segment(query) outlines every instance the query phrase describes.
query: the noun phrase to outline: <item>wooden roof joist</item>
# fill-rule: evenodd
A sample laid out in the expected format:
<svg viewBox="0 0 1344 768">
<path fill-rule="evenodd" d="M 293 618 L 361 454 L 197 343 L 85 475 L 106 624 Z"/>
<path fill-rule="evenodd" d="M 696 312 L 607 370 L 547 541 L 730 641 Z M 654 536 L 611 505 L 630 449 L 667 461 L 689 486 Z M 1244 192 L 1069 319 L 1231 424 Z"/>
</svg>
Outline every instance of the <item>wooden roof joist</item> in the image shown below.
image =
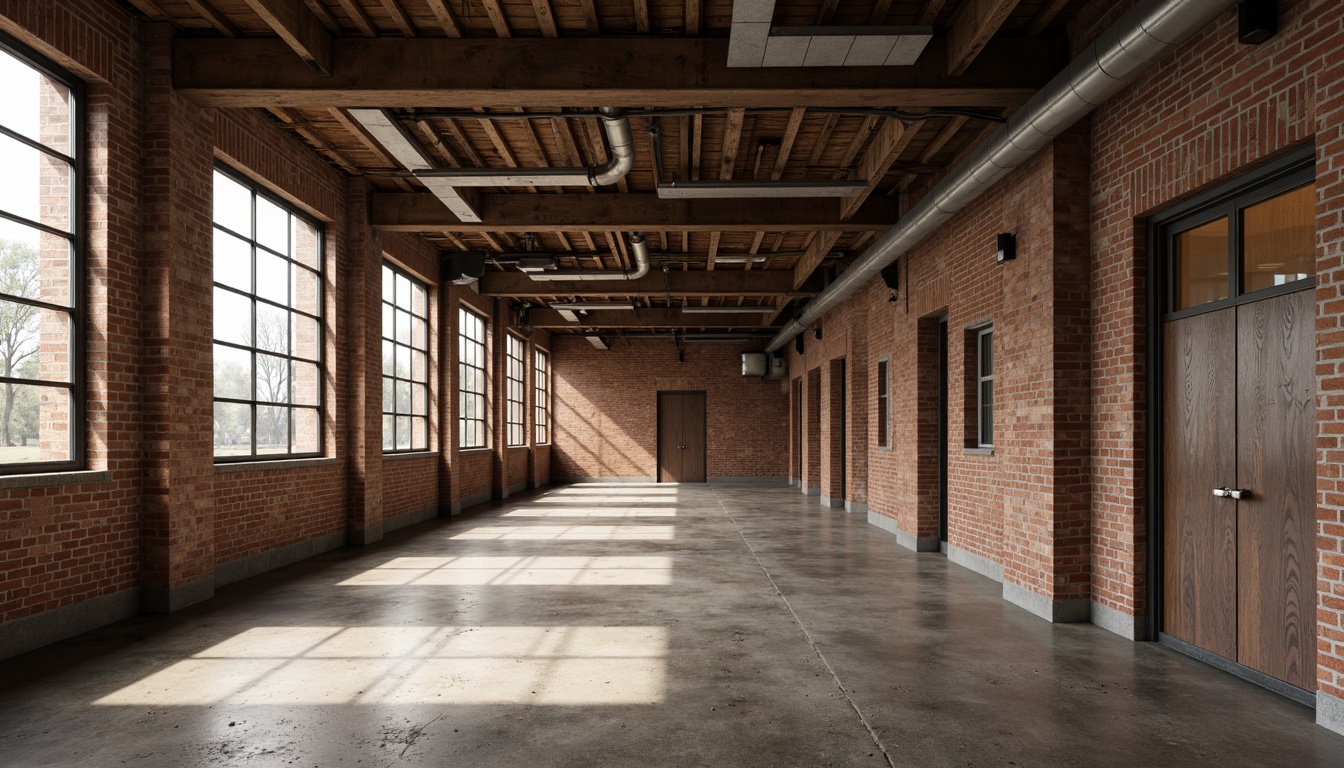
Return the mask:
<svg viewBox="0 0 1344 768">
<path fill-rule="evenodd" d="M 517 233 L 556 230 L 586 230 L 718 232 L 739 231 L 885 231 L 898 219 L 897 199 L 885 196 L 868 199 L 851 217 L 843 220 L 837 200 L 789 199 L 662 199 L 651 193 L 607 194 L 481 194 L 477 208 L 481 222 L 461 222 L 435 196 L 425 193 L 382 193 L 372 196 L 372 225 L 388 231 L 419 232 L 506 232 Z"/>
<path fill-rule="evenodd" d="M 661 298 L 669 296 L 676 298 L 807 298 L 819 292 L 820 284 L 809 282 L 795 290 L 793 272 L 788 270 L 717 270 L 712 272 L 697 270 L 663 272 L 657 271 L 637 280 L 579 282 L 535 281 L 521 272 L 488 272 L 478 280 L 481 295 L 510 297 L 521 299 L 540 299 L 557 296 L 609 296 L 627 298 Z"/>
<path fill-rule="evenodd" d="M 843 107 L 868 106 L 993 108 L 1020 105 L 1067 63 L 1063 41 L 992 39 L 961 76 L 947 75 L 945 42 L 935 39 L 917 64 L 903 68 L 727 68 L 727 40 L 713 38 L 563 39 L 336 38 L 331 41 L 331 75 L 318 75 L 280 38 L 228 39 L 178 38 L 174 52 L 174 87 L 202 105 L 220 107 L 365 107 L 542 108 L 632 106 L 656 108 L 715 107 Z"/>
<path fill-rule="evenodd" d="M 557 310 L 535 308 L 530 311 L 530 326 L 539 329 L 590 329 L 595 330 L 618 329 L 757 329 L 770 327 L 770 315 L 756 316 L 726 313 L 721 315 L 703 314 L 683 314 L 679 309 L 659 308 L 644 308 L 637 310 L 605 310 L 591 311 L 574 322 L 564 319 Z"/>
</svg>

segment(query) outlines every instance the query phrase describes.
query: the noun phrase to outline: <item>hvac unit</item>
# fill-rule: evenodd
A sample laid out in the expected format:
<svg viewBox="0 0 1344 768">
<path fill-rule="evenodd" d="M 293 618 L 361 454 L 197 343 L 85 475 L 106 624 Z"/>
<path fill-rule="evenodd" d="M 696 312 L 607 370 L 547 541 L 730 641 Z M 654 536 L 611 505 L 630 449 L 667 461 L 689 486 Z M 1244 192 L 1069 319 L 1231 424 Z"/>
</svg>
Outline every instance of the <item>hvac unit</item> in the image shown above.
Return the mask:
<svg viewBox="0 0 1344 768">
<path fill-rule="evenodd" d="M 764 377 L 768 371 L 768 362 L 767 353 L 743 353 L 741 357 L 742 363 L 742 375 L 745 377 Z"/>
</svg>

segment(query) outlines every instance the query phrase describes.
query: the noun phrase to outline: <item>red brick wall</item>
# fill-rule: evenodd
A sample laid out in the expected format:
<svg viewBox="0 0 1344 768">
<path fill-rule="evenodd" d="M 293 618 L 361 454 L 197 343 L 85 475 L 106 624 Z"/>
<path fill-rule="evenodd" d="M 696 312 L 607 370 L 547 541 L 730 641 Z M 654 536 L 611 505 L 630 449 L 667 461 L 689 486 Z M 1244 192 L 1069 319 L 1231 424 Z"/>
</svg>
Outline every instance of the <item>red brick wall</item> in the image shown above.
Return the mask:
<svg viewBox="0 0 1344 768">
<path fill-rule="evenodd" d="M 876 418 L 866 419 L 865 467 L 869 510 L 894 520 L 901 530 L 919 538 L 937 536 L 936 455 L 936 317 L 949 317 L 949 543 L 1003 566 L 1005 581 L 1056 600 L 1088 596 L 1087 502 L 1089 402 L 1087 354 L 1088 303 L 1086 134 L 1075 131 L 1032 159 L 902 259 L 900 291 L 892 292 L 878 278 L 819 321 L 824 339 L 815 341 L 807 330 L 803 355 L 790 351 L 790 372 L 807 371 L 805 390 L 822 381 L 836 359 L 847 356 L 865 386 L 855 400 L 871 413 L 878 406 L 873 378 L 879 358 L 890 360 L 891 449 L 879 449 Z M 966 330 L 987 321 L 995 326 L 995 454 L 973 456 L 962 451 L 974 439 L 974 333 Z M 994 238 L 1000 231 L 1017 234 L 1017 261 L 996 264 Z M 827 445 L 828 390 L 823 383 L 821 395 L 821 444 Z M 857 333 L 864 336 L 863 359 L 855 361 Z M 826 468 L 834 458 L 823 454 L 819 462 Z"/>
<path fill-rule="evenodd" d="M 1093 298 L 1092 378 L 1093 382 L 1092 491 L 1094 600 L 1129 615 L 1145 615 L 1146 510 L 1144 494 L 1146 279 L 1144 264 L 1144 217 L 1295 146 L 1314 140 L 1317 148 L 1318 328 L 1318 632 L 1319 690 L 1344 697 L 1344 487 L 1341 444 L 1340 373 L 1344 369 L 1341 288 L 1344 278 L 1344 165 L 1344 6 L 1329 0 L 1281 1 L 1278 35 L 1258 47 L 1236 44 L 1236 15 L 1230 12 L 1094 115 L 1092 200 Z"/>
<path fill-rule="evenodd" d="M 141 280 L 141 61 L 137 26 L 112 2 L 53 4 L 0 0 L 0 28 L 51 58 L 86 81 L 87 176 L 84 192 L 89 222 L 86 256 L 86 353 L 89 372 L 86 422 L 89 468 L 109 473 L 94 480 L 82 480 L 0 491 L 0 624 L 94 598 L 123 592 L 140 585 L 141 443 L 140 382 Z"/>
<path fill-rule="evenodd" d="M 708 477 L 787 476 L 787 434 L 781 429 L 788 412 L 786 382 L 741 377 L 741 352 L 759 350 L 761 345 L 715 344 L 683 344 L 684 362 L 678 362 L 676 346 L 669 340 L 644 338 L 613 342 L 610 350 L 598 350 L 582 337 L 555 336 L 552 341 L 554 377 L 554 443 L 552 451 L 552 473 L 555 478 L 608 477 L 657 477 L 657 392 L 663 390 L 703 390 L 707 391 Z"/>
<path fill-rule="evenodd" d="M 425 456 L 412 459 L 388 459 L 383 461 L 382 480 L 382 517 L 386 519 L 413 512 L 418 512 L 438 503 L 438 481 L 437 472 L 438 456 Z"/>
</svg>

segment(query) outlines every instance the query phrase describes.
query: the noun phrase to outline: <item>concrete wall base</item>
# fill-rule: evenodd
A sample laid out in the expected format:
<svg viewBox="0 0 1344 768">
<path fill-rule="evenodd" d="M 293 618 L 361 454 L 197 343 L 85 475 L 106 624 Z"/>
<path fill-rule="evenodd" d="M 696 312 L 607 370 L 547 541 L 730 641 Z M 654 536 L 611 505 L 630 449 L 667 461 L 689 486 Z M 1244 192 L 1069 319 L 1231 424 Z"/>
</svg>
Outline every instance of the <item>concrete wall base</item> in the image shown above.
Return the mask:
<svg viewBox="0 0 1344 768">
<path fill-rule="evenodd" d="M 870 524 L 895 535 L 898 544 L 912 551 L 919 552 L 925 552 L 938 551 L 938 541 L 936 537 L 916 537 L 900 529 L 895 520 L 871 511 L 866 511 L 867 519 Z"/>
<path fill-rule="evenodd" d="M 822 495 L 820 498 L 820 504 L 825 507 L 832 508 L 842 508 L 844 505 L 844 500 L 841 498 L 833 497 Z"/>
<path fill-rule="evenodd" d="M 450 514 L 454 515 L 459 514 L 466 510 L 492 500 L 493 496 L 492 491 L 486 491 L 465 497 L 451 504 L 450 509 Z"/>
<path fill-rule="evenodd" d="M 385 532 L 384 523 L 361 529 L 348 529 L 347 534 L 347 543 L 351 546 L 366 546 L 381 541 Z"/>
<path fill-rule="evenodd" d="M 1321 726 L 1337 733 L 1344 734 L 1344 700 L 1328 693 L 1317 691 L 1316 696 L 1316 723 Z"/>
<path fill-rule="evenodd" d="M 1091 601 L 1086 598 L 1054 599 L 1040 595 L 1019 585 L 1005 582 L 1001 593 L 1005 600 L 1053 623 L 1080 623 L 1089 621 L 1091 613 Z"/>
<path fill-rule="evenodd" d="M 1132 616 L 1092 600 L 1090 612 L 1090 619 L 1091 623 L 1127 639 L 1132 640 L 1138 640 L 1145 639 L 1147 634 L 1147 624 L 1146 617 Z"/>
<path fill-rule="evenodd" d="M 505 490 L 502 498 L 506 498 L 510 496 L 516 495 L 528 489 L 528 484 L 526 480 L 525 481 L 508 486 Z"/>
<path fill-rule="evenodd" d="M 137 587 L 116 593 L 97 597 L 5 623 L 0 625 L 0 659 L 8 658 L 139 614 L 142 602 L 141 589 Z"/>
<path fill-rule="evenodd" d="M 530 488 L 535 489 L 543 487 L 551 484 L 551 478 L 547 476 L 540 479 L 530 482 Z"/>
<path fill-rule="evenodd" d="M 847 501 L 845 503 L 845 508 L 847 512 L 855 514 L 866 515 L 868 512 L 868 505 L 864 502 Z"/>
<path fill-rule="evenodd" d="M 987 577 L 997 582 L 1003 582 L 1003 569 L 1002 565 L 981 556 L 962 549 L 954 545 L 948 544 L 946 551 L 948 560 Z"/>
<path fill-rule="evenodd" d="M 707 479 L 708 484 L 741 484 L 771 486 L 777 487 L 785 484 L 787 478 L 780 476 L 714 476 Z"/>
<path fill-rule="evenodd" d="M 141 588 L 141 610 L 146 613 L 170 613 L 213 598 L 216 584 L 215 575 L 197 581 L 169 588 Z M 341 531 L 341 539 L 344 544 L 344 531 Z"/>
<path fill-rule="evenodd" d="M 438 506 L 435 504 L 416 510 L 392 517 L 384 519 L 382 526 L 383 532 L 387 533 L 438 517 Z"/>
<path fill-rule="evenodd" d="M 273 550 L 242 558 L 216 566 L 213 582 L 214 587 L 223 586 L 333 550 L 342 548 L 347 542 L 347 531 L 337 531 Z"/>
<path fill-rule="evenodd" d="M 580 477 L 568 477 L 558 478 L 554 481 L 561 484 L 602 483 L 657 483 L 656 477 L 641 477 L 637 476 L 627 477 L 614 477 L 582 476 Z"/>
<path fill-rule="evenodd" d="M 801 491 L 804 495 L 811 496 L 820 496 L 820 487 L 807 487 L 803 486 L 805 487 L 801 487 Z"/>
</svg>

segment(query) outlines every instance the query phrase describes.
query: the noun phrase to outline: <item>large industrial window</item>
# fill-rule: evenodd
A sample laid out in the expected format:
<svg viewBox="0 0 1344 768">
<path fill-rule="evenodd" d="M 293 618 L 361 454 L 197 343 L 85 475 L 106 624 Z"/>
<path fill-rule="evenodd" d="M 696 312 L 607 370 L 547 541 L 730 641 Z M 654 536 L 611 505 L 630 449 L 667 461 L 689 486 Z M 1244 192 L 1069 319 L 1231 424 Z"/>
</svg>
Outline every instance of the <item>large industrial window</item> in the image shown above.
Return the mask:
<svg viewBox="0 0 1344 768">
<path fill-rule="evenodd" d="M 83 107 L 80 83 L 36 55 L 8 47 L 0 37 L 0 202 L 0 385 L 0 474 L 74 468 L 82 462 L 83 402 L 81 267 L 83 232 L 80 116 Z"/>
<path fill-rule="evenodd" d="M 549 444 L 549 359 L 547 353 L 539 349 L 535 351 L 534 374 L 534 404 L 535 440 L 537 444 Z"/>
<path fill-rule="evenodd" d="M 429 369 L 428 342 L 428 291 L 425 285 L 399 268 L 385 262 L 382 271 L 382 431 L 384 452 L 424 451 L 428 449 L 428 391 Z"/>
<path fill-rule="evenodd" d="M 889 447 L 889 361 L 884 359 L 877 362 L 877 416 L 878 446 L 882 448 Z"/>
<path fill-rule="evenodd" d="M 459 447 L 465 449 L 486 447 L 486 344 L 485 323 L 482 317 L 464 308 L 459 308 Z"/>
<path fill-rule="evenodd" d="M 976 331 L 976 403 L 977 447 L 988 448 L 993 447 L 993 327 L 985 327 Z"/>
<path fill-rule="evenodd" d="M 282 456 L 317 456 L 323 451 L 322 307 L 323 303 L 322 231 L 319 225 L 230 172 L 217 168 L 214 175 L 214 454 L 220 460 Z"/>
<path fill-rule="evenodd" d="M 513 447 L 526 445 L 525 424 L 525 397 L 524 393 L 525 379 L 525 346 L 522 340 L 510 334 L 506 336 L 506 411 L 507 445 Z"/>
</svg>

